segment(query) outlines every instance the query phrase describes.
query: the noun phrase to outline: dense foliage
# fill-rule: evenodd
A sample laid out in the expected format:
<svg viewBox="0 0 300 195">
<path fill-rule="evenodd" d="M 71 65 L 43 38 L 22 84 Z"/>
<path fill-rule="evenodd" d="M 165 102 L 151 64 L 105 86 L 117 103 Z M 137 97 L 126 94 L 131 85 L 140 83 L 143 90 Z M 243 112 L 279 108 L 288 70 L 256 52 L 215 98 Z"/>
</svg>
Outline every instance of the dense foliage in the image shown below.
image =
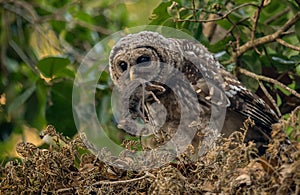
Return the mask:
<svg viewBox="0 0 300 195">
<path fill-rule="evenodd" d="M 148 17 L 151 13 L 151 8 L 157 4 L 156 0 L 151 3 L 143 2 L 102 1 L 94 0 L 85 1 L 69 0 L 55 0 L 49 1 L 41 0 L 21 1 L 23 0 L 9 1 L 0 1 L 1 25 L 1 55 L 0 88 L 1 101 L 0 106 L 0 141 L 1 148 L 0 157 L 14 154 L 15 143 L 21 140 L 21 136 L 26 140 L 37 141 L 30 138 L 40 139 L 36 135 L 48 124 L 54 124 L 64 135 L 71 136 L 75 135 L 77 131 L 74 123 L 72 111 L 72 88 L 77 68 L 86 54 L 95 44 L 108 35 L 126 27 L 140 25 L 148 22 Z M 108 75 L 103 80 L 103 90 L 99 90 L 99 112 L 101 112 L 101 105 L 105 106 L 109 99 L 108 94 L 109 90 Z M 139 9 L 133 13 L 134 8 Z M 101 114 L 105 116 L 106 112 Z"/>
</svg>

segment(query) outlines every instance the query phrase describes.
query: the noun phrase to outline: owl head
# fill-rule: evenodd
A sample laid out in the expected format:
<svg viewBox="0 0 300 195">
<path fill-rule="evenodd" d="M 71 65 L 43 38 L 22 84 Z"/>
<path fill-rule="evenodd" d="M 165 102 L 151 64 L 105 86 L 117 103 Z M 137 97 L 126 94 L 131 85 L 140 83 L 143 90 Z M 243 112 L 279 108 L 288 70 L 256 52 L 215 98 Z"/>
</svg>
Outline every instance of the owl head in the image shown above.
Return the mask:
<svg viewBox="0 0 300 195">
<path fill-rule="evenodd" d="M 161 77 L 168 74 L 169 69 L 179 63 L 180 50 L 174 41 L 164 37 L 158 33 L 148 31 L 144 31 L 136 34 L 130 34 L 123 38 L 119 40 L 113 48 L 110 54 L 109 61 L 109 66 L 111 77 L 115 85 L 119 86 L 124 83 L 124 80 L 133 80 L 139 78 L 149 81 L 154 81 Z M 174 56 L 176 56 L 176 60 L 175 61 Z"/>
</svg>

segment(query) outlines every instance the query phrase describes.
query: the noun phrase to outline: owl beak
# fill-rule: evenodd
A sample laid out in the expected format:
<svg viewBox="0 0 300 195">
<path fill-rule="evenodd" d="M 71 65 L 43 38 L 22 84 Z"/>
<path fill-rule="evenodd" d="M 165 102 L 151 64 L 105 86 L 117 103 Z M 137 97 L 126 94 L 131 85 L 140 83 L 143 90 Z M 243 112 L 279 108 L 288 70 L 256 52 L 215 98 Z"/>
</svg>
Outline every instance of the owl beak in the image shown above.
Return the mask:
<svg viewBox="0 0 300 195">
<path fill-rule="evenodd" d="M 133 81 L 134 79 L 134 70 L 135 69 L 131 68 L 130 67 L 129 74 L 130 81 Z"/>
</svg>

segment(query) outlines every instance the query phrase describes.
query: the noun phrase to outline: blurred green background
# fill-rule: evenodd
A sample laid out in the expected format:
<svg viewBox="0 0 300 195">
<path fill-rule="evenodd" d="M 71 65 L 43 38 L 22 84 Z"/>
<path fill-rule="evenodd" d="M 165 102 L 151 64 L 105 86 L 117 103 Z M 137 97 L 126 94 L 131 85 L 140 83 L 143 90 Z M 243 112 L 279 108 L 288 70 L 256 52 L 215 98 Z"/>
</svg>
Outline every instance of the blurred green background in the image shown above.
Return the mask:
<svg viewBox="0 0 300 195">
<path fill-rule="evenodd" d="M 297 1 L 289 0 L 284 3 L 280 0 L 259 1 L 231 0 L 198 0 L 193 1 L 183 0 L 170 1 L 166 0 L 154 0 L 150 1 L 142 0 L 87 0 L 83 1 L 75 0 L 0 0 L 0 47 L 1 51 L 0 74 L 0 160 L 16 157 L 15 148 L 16 143 L 22 140 L 32 142 L 38 146 L 45 142 L 39 138 L 39 132 L 49 124 L 53 124 L 57 130 L 67 136 L 72 137 L 77 133 L 74 123 L 72 112 L 72 88 L 76 71 L 86 53 L 97 43 L 112 33 L 131 27 L 150 24 L 167 26 L 179 29 L 193 36 L 207 47 L 212 52 L 217 54 L 216 56 L 227 69 L 235 73 L 236 67 L 241 67 L 255 73 L 273 78 L 288 86 L 296 91 L 300 92 L 300 60 L 299 51 L 275 42 L 261 45 L 250 49 L 236 59 L 232 57 L 235 49 L 249 41 L 275 32 L 299 12 L 299 5 Z M 111 83 L 108 72 L 98 80 L 102 87 L 97 91 L 96 100 L 99 119 L 104 124 L 109 135 L 116 140 L 122 139 L 125 134 L 117 130 L 109 111 L 110 103 Z M 267 83 L 262 83 L 274 99 L 281 113 L 287 118 L 292 110 L 298 105 L 300 101 L 289 92 L 275 84 Z M 284 42 L 299 48 L 300 32 L 300 21 L 293 24 L 281 38 Z M 237 73 L 240 80 L 259 95 L 265 95 L 256 80 Z"/>
</svg>

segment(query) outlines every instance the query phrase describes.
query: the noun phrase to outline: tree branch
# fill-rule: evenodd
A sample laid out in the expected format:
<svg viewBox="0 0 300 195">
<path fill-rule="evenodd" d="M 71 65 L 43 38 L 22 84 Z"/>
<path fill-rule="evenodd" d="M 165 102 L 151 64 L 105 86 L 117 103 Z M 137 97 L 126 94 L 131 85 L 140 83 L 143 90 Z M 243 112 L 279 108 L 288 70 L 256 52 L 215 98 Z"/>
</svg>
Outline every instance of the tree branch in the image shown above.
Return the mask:
<svg viewBox="0 0 300 195">
<path fill-rule="evenodd" d="M 272 83 L 281 87 L 289 92 L 293 95 L 300 99 L 300 94 L 298 93 L 294 90 L 290 88 L 278 81 L 274 79 L 267 77 L 266 77 L 262 75 L 258 75 L 254 73 L 242 68 L 238 68 L 238 71 L 243 74 L 250 77 L 255 79 L 259 81 L 260 80 L 265 81 L 271 83 Z"/>
<path fill-rule="evenodd" d="M 291 49 L 295 50 L 296 51 L 300 51 L 300 47 L 298 47 L 288 43 L 281 39 L 276 39 L 276 43 L 277 42 L 282 45 Z"/>
<path fill-rule="evenodd" d="M 283 33 L 294 25 L 300 18 L 300 12 L 297 12 L 294 17 L 289 20 L 280 28 L 274 33 L 269 35 L 263 36 L 265 37 L 258 38 L 252 41 L 249 41 L 240 47 L 236 49 L 236 52 L 233 52 L 232 57 L 232 61 L 234 62 L 238 60 L 236 59 L 250 49 L 257 47 L 257 46 L 272 42 L 276 41 Z"/>
<path fill-rule="evenodd" d="M 264 23 L 268 25 L 269 24 L 270 24 L 277 19 L 290 11 L 290 8 L 289 7 L 287 8 L 271 17 L 264 22 Z"/>
<path fill-rule="evenodd" d="M 235 7 L 227 12 L 223 15 L 222 16 L 210 19 L 197 20 L 193 19 L 195 20 L 183 19 L 177 18 L 176 17 L 175 22 L 187 22 L 185 21 L 192 22 L 203 23 L 219 21 L 220 20 L 227 18 L 227 16 L 234 12 L 235 11 L 243 7 L 250 6 L 258 7 L 258 5 L 251 3 L 245 3 L 240 5 L 236 7 Z"/>
</svg>

